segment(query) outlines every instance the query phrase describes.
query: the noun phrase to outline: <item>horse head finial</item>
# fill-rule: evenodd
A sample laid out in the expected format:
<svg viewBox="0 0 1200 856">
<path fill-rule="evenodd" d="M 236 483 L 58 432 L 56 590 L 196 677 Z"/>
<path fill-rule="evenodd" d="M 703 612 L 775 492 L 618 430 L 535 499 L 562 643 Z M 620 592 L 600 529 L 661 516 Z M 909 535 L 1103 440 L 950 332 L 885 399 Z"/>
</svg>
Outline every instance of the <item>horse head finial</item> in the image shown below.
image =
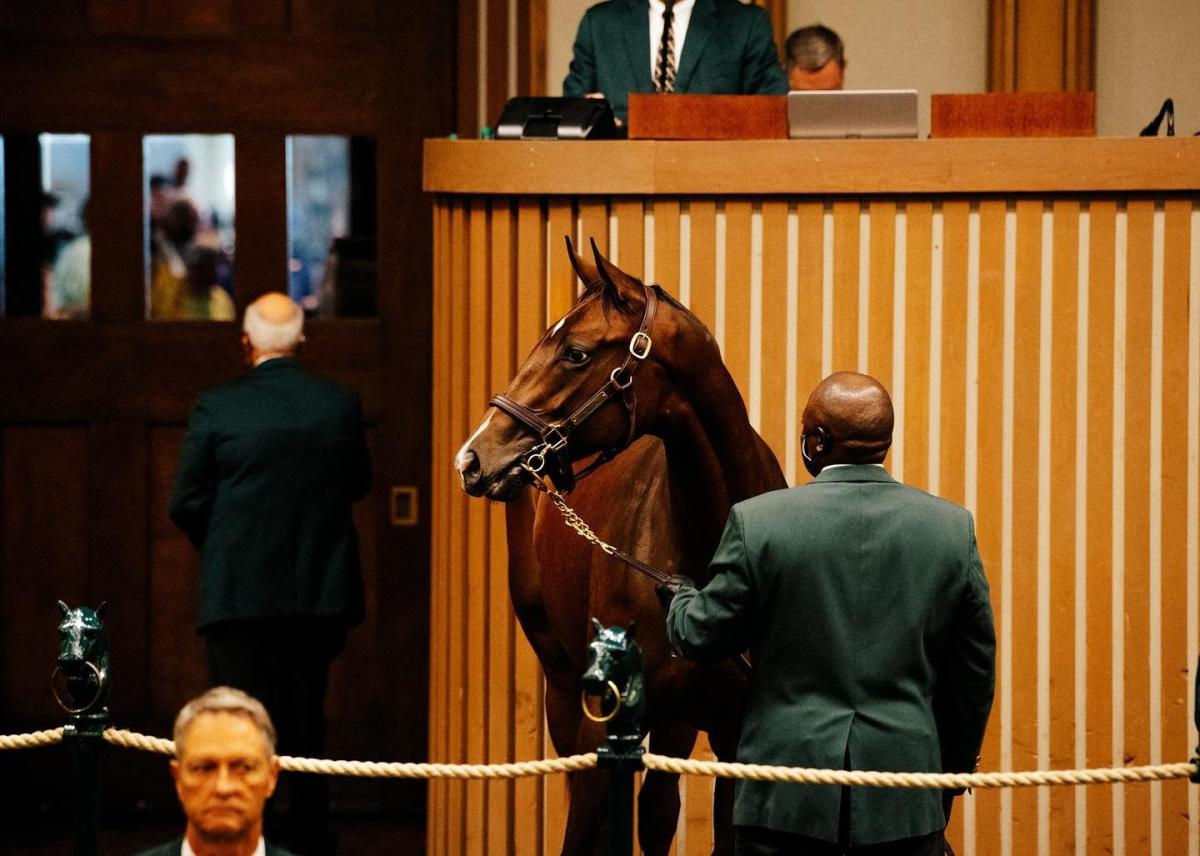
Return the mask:
<svg viewBox="0 0 1200 856">
<path fill-rule="evenodd" d="M 62 611 L 64 617 L 68 616 L 71 612 L 71 608 L 62 600 L 58 600 L 57 603 Z"/>
<path fill-rule="evenodd" d="M 596 618 L 592 616 L 591 621 L 595 634 L 596 639 L 604 632 L 605 628 L 603 624 Z"/>
<path fill-rule="evenodd" d="M 51 679 L 53 693 L 61 707 L 73 716 L 98 717 L 106 721 L 108 716 L 106 704 L 109 688 L 109 671 L 110 655 L 103 623 L 106 602 L 94 610 L 85 606 L 72 608 L 59 599 L 58 604 L 63 613 L 63 619 L 59 626 L 58 664 Z"/>
</svg>

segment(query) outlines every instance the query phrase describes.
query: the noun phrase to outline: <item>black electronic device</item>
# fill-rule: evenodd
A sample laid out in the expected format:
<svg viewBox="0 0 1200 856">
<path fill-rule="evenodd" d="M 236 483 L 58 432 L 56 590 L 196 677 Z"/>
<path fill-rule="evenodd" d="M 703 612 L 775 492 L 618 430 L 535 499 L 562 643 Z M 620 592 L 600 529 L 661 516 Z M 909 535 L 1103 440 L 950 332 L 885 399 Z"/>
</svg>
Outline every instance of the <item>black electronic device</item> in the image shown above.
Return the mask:
<svg viewBox="0 0 1200 856">
<path fill-rule="evenodd" d="M 515 97 L 506 102 L 497 124 L 495 137 L 502 139 L 566 140 L 571 139 L 611 139 L 618 136 L 612 109 L 608 100 L 576 97 Z"/>
</svg>

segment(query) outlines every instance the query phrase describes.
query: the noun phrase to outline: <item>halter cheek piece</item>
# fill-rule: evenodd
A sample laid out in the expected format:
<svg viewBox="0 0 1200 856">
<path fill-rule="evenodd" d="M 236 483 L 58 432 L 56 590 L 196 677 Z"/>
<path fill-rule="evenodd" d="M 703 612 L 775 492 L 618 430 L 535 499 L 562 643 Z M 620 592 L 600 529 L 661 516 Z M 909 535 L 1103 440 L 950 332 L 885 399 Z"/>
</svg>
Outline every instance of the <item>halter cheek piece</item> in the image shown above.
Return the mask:
<svg viewBox="0 0 1200 856">
<path fill-rule="evenodd" d="M 531 409 L 502 394 L 495 395 L 488 404 L 505 412 L 539 437 L 540 441 L 524 454 L 520 465 L 536 478 L 549 475 L 561 491 L 566 492 L 572 489 L 576 480 L 583 477 L 627 447 L 633 438 L 635 427 L 635 399 L 631 388 L 636 369 L 652 350 L 652 340 L 649 333 L 655 317 L 658 299 L 654 289 L 643 284 L 645 307 L 641 324 L 628 343 L 628 353 L 621 365 L 614 369 L 606 382 L 566 419 L 560 422 L 548 422 Z M 614 397 L 621 400 L 628 414 L 629 430 L 624 443 L 604 450 L 598 458 L 576 475 L 565 453 L 571 434 L 603 405 Z"/>
</svg>

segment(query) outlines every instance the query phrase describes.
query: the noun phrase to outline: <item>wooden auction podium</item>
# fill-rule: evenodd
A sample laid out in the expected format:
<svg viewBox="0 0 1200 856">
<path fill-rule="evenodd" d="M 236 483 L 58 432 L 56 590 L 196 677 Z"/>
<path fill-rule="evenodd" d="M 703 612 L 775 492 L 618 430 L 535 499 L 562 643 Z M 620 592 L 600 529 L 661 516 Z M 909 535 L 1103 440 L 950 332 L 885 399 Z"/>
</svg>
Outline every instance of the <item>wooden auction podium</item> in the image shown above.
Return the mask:
<svg viewBox="0 0 1200 856">
<path fill-rule="evenodd" d="M 481 762 L 552 756 L 542 719 L 542 677 L 508 603 L 503 507 L 465 497 L 450 462 L 542 331 L 569 308 L 577 289 L 561 240 L 594 238 L 617 264 L 673 292 L 711 328 L 757 424 L 794 484 L 805 480 L 798 454 L 797 414 L 811 388 L 832 369 L 858 369 L 878 376 L 893 395 L 898 423 L 888 465 L 894 476 L 973 510 L 999 632 L 998 688 L 981 764 L 982 770 L 1089 767 L 1185 760 L 1192 749 L 1189 671 L 1196 663 L 1200 425 L 1200 139 L 803 141 L 571 143 L 427 140 L 423 184 L 434 197 L 434 436 L 430 760 Z M 1014 853 L 1035 853 L 1044 833 L 1051 853 L 1072 853 L 1077 835 L 1086 836 L 1086 852 L 1106 852 L 1121 838 L 1127 853 L 1185 853 L 1196 828 L 1196 790 L 1179 781 L 1152 785 L 979 792 L 957 808 L 950 834 L 957 851 L 999 856 L 1003 839 Z M 438 783 L 430 785 L 428 849 L 431 854 L 557 854 L 564 817 L 565 782 L 558 778 Z M 710 779 L 686 779 L 676 853 L 708 854 Z"/>
</svg>

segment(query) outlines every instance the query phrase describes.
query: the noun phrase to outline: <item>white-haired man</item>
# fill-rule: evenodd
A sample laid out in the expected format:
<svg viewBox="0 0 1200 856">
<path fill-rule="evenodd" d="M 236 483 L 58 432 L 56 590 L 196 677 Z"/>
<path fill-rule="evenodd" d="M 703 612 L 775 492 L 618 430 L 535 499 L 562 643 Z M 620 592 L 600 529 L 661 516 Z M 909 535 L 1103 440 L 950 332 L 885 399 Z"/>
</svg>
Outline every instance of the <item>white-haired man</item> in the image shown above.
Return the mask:
<svg viewBox="0 0 1200 856">
<path fill-rule="evenodd" d="M 246 308 L 242 340 L 249 372 L 240 378 L 199 395 L 181 449 L 170 514 L 201 553 L 197 625 L 205 640 L 213 683 L 239 687 L 263 701 L 278 727 L 281 752 L 309 757 L 323 753 L 325 724 L 323 708 L 329 665 L 343 647 L 347 629 L 363 618 L 363 596 L 358 545 L 350 508 L 370 487 L 370 463 L 364 440 L 359 400 L 353 392 L 305 372 L 295 358 L 304 336 L 302 308 L 282 294 L 269 293 Z M 327 784 L 320 776 L 286 778 L 290 799 L 286 838 L 292 850 L 305 855 L 330 853 Z"/>
<path fill-rule="evenodd" d="M 265 804 L 275 789 L 280 764 L 275 752 L 276 731 L 262 704 L 242 691 L 225 686 L 216 687 L 187 703 L 177 716 L 174 729 L 176 756 L 169 766 L 187 823 L 184 837 L 145 851 L 138 856 L 293 856 L 286 851 L 268 844 L 263 838 L 263 815 Z"/>
</svg>

